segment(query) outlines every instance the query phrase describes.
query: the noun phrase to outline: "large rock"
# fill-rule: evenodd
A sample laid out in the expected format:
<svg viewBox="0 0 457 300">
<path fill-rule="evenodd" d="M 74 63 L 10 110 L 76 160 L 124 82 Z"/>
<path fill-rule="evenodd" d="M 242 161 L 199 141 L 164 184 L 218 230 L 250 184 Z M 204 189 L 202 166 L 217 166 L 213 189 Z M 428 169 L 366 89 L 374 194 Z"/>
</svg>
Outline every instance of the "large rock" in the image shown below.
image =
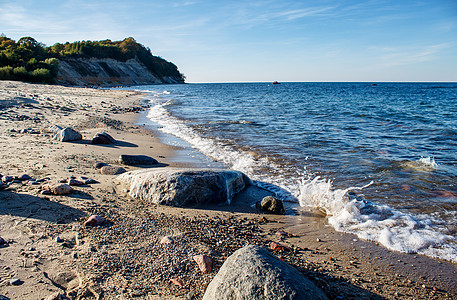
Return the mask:
<svg viewBox="0 0 457 300">
<path fill-rule="evenodd" d="M 240 249 L 235 252 L 226 260 L 213 280 L 208 286 L 204 295 L 203 300 L 217 299 L 219 300 L 230 299 L 234 300 L 239 299 L 314 299 L 328 299 L 325 294 L 308 279 L 292 267 L 285 263 L 262 247 L 249 245 Z"/>
<path fill-rule="evenodd" d="M 120 155 L 118 162 L 122 164 L 133 166 L 147 166 L 157 164 L 158 162 L 157 160 L 151 157 L 144 155 Z"/>
<path fill-rule="evenodd" d="M 152 168 L 127 172 L 117 177 L 119 181 L 129 184 L 130 195 L 134 198 L 149 201 L 157 204 L 183 207 L 190 204 L 219 203 L 230 203 L 234 195 L 241 191 L 247 186 L 251 184 L 251 180 L 241 172 L 229 170 L 201 169 L 186 169 L 170 168 L 160 169 Z"/>
<path fill-rule="evenodd" d="M 54 137 L 55 140 L 58 140 L 62 142 L 73 141 L 80 140 L 82 139 L 82 135 L 80 133 L 69 127 L 66 127 L 58 132 Z"/>
<path fill-rule="evenodd" d="M 109 144 L 113 144 L 116 142 L 114 138 L 112 136 L 105 132 L 99 132 L 95 134 L 91 141 L 91 144 L 103 144 L 107 145 Z"/>
</svg>

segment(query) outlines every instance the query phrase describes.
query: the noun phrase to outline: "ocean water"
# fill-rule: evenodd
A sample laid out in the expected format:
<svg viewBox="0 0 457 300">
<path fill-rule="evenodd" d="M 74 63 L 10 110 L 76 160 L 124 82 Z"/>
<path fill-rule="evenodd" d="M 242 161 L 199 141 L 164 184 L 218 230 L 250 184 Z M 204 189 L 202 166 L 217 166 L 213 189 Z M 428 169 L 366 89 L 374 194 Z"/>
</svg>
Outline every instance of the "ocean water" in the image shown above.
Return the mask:
<svg viewBox="0 0 457 300">
<path fill-rule="evenodd" d="M 231 168 L 245 172 L 260 186 L 274 191 L 278 196 L 304 210 L 319 210 L 327 215 L 329 224 L 339 231 L 353 233 L 361 238 L 378 242 L 390 249 L 403 252 L 421 254 L 457 262 L 457 83 L 282 83 L 276 86 L 269 83 L 216 83 L 200 84 L 139 86 L 130 88 L 148 93 L 145 101 L 151 105 L 147 118 L 164 133 L 173 135 L 185 141 L 206 156 Z"/>
</svg>

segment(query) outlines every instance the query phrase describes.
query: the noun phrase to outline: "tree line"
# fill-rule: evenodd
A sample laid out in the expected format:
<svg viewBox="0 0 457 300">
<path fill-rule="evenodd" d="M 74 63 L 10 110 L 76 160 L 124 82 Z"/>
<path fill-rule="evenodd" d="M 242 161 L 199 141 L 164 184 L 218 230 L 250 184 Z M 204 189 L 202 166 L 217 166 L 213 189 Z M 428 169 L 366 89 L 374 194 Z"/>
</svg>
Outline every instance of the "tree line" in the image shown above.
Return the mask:
<svg viewBox="0 0 457 300">
<path fill-rule="evenodd" d="M 137 42 L 134 38 L 130 37 L 120 41 L 103 40 L 101 41 L 80 41 L 71 43 L 67 42 L 65 44 L 57 43 L 52 46 L 48 47 L 31 37 L 23 37 L 16 41 L 3 35 L 0 38 L 0 80 L 15 80 L 32 82 L 51 83 L 55 83 L 57 78 L 59 59 L 74 58 L 109 58 L 124 62 L 130 59 L 136 58 L 160 78 L 169 77 L 180 79 L 184 82 L 184 75 L 179 72 L 177 67 L 172 63 L 165 60 L 160 57 L 152 55 L 151 50 Z"/>
</svg>

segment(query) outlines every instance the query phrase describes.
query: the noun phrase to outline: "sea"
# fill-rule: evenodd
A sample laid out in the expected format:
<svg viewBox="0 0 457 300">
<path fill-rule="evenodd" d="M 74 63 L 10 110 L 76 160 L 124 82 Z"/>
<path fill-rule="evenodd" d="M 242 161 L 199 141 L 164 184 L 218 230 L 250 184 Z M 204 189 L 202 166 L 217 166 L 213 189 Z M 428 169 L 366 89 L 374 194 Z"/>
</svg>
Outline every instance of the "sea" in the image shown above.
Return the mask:
<svg viewBox="0 0 457 300">
<path fill-rule="evenodd" d="M 139 86 L 128 88 L 146 93 L 145 102 L 149 107 L 147 112 L 148 124 L 179 143 L 207 158 L 210 162 L 244 172 L 259 186 L 273 192 L 297 211 L 321 211 L 335 230 L 355 234 L 360 238 L 377 242 L 392 250 L 409 253 L 416 253 L 457 263 L 457 83 L 313 83 L 283 82 L 279 84 L 265 83 L 203 83 Z"/>
</svg>

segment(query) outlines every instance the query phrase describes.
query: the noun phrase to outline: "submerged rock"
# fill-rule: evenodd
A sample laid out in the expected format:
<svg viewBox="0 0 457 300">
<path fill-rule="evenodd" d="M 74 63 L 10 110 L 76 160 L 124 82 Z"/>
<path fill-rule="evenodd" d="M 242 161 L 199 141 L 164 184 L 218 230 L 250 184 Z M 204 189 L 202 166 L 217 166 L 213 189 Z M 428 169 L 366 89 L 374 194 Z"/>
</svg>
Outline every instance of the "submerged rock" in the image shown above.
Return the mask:
<svg viewBox="0 0 457 300">
<path fill-rule="evenodd" d="M 80 133 L 69 127 L 66 127 L 58 132 L 54 137 L 54 139 L 63 142 L 80 140 L 82 139 L 82 135 Z"/>
<path fill-rule="evenodd" d="M 250 299 L 254 300 L 259 299 L 328 299 L 325 294 L 308 279 L 295 269 L 267 251 L 262 247 L 250 245 L 242 248 L 234 252 L 224 263 L 215 277 L 207 288 L 203 298 L 204 300 L 215 299 Z"/>
<path fill-rule="evenodd" d="M 151 157 L 144 155 L 120 155 L 119 159 L 119 163 L 122 164 L 134 166 L 145 166 L 157 164 L 158 162 L 157 160 Z"/>
<path fill-rule="evenodd" d="M 284 205 L 282 201 L 276 198 L 271 196 L 267 196 L 262 199 L 260 203 L 260 207 L 262 211 L 266 213 L 282 215 L 285 214 L 285 209 Z"/>
<path fill-rule="evenodd" d="M 238 193 L 251 184 L 251 180 L 241 172 L 229 170 L 201 169 L 190 169 L 169 168 L 165 169 L 148 169 L 132 171 L 123 174 L 117 177 L 119 181 L 129 184 L 130 196 L 137 199 L 153 202 L 157 204 L 182 207 L 191 204 L 203 204 L 212 203 L 216 204 L 225 203 L 230 203 L 234 195 Z"/>
</svg>

